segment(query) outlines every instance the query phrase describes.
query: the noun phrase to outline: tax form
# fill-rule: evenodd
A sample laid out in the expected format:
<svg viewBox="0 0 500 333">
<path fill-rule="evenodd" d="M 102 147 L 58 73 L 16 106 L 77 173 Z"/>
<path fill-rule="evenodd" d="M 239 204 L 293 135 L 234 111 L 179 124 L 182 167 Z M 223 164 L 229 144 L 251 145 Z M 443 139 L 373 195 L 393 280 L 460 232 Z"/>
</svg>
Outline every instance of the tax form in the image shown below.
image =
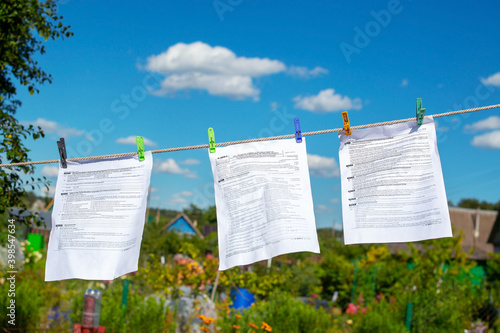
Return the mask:
<svg viewBox="0 0 500 333">
<path fill-rule="evenodd" d="M 109 280 L 137 270 L 147 203 L 147 197 L 152 167 L 152 152 L 146 152 L 144 161 L 140 162 L 137 156 L 133 156 L 115 159 L 67 162 L 67 169 L 59 168 L 52 218 L 52 227 L 47 254 L 45 281 L 52 281 L 75 278 L 90 280 Z"/>
<path fill-rule="evenodd" d="M 319 253 L 319 250 L 310 184 L 305 137 L 302 143 L 296 143 L 295 139 L 255 142 L 217 148 L 215 153 L 209 153 L 214 179 L 218 229 L 220 270 L 224 270 L 239 265 L 249 264 L 283 254 L 304 251 Z"/>
<path fill-rule="evenodd" d="M 353 130 L 350 136 L 340 133 L 339 159 L 341 174 L 343 228 L 345 244 L 372 243 L 407 242 L 446 237 L 452 237 L 452 232 L 440 160 L 437 145 L 434 118 L 427 116 L 420 127 L 416 125 L 416 121 L 370 128 Z"/>
</svg>

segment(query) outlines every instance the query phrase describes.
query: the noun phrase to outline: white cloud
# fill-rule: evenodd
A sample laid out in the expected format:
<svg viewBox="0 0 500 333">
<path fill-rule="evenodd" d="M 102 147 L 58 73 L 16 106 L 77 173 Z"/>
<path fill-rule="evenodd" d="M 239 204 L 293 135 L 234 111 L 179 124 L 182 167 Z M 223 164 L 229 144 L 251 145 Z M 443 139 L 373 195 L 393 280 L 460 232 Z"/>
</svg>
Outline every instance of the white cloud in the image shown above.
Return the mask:
<svg viewBox="0 0 500 333">
<path fill-rule="evenodd" d="M 500 72 L 498 72 L 492 75 L 487 78 L 481 78 L 481 81 L 483 85 L 491 85 L 495 86 L 500 87 Z"/>
<path fill-rule="evenodd" d="M 188 202 L 187 197 L 191 197 L 194 196 L 194 193 L 189 191 L 183 191 L 172 195 L 171 199 L 165 203 L 170 206 L 180 207 L 184 207 L 187 206 Z"/>
<path fill-rule="evenodd" d="M 308 154 L 308 163 L 309 169 L 311 176 L 327 178 L 338 177 L 340 176 L 340 172 L 339 167 L 335 159 L 312 154 Z"/>
<path fill-rule="evenodd" d="M 493 149 L 500 149 L 500 129 L 499 131 L 495 131 L 474 137 L 472 143 L 472 145 L 480 148 Z"/>
<path fill-rule="evenodd" d="M 467 131 L 472 132 L 490 130 L 499 129 L 500 127 L 500 117 L 496 116 L 490 116 L 489 118 L 485 119 L 469 125 L 469 124 L 465 125 L 464 128 Z"/>
<path fill-rule="evenodd" d="M 278 73 L 285 70 L 286 66 L 279 61 L 265 58 L 255 58 L 237 57 L 234 52 L 224 47 L 217 46 L 213 47 L 202 42 L 195 42 L 190 44 L 180 43 L 173 45 L 165 52 L 159 55 L 149 57 L 148 60 L 147 68 L 152 71 L 165 74 L 177 73 L 196 72 L 205 74 L 238 75 L 256 77 Z"/>
<path fill-rule="evenodd" d="M 171 200 L 170 200 L 166 203 L 171 206 L 175 206 L 179 205 L 183 206 L 187 206 L 188 201 L 184 198 L 183 197 L 174 195 Z"/>
<path fill-rule="evenodd" d="M 315 206 L 315 211 L 319 213 L 324 212 L 330 211 L 328 207 L 324 205 L 319 204 Z"/>
<path fill-rule="evenodd" d="M 307 79 L 311 78 L 316 77 L 323 74 L 327 74 L 330 72 L 326 69 L 318 66 L 313 69 L 310 69 L 306 67 L 292 66 L 290 66 L 287 70 L 287 74 L 293 76 L 302 78 Z"/>
<path fill-rule="evenodd" d="M 136 145 L 136 136 L 129 136 L 125 138 L 120 138 L 115 141 L 117 142 L 115 143 Z M 157 146 L 157 143 L 151 140 L 144 137 L 143 136 L 145 146 Z"/>
<path fill-rule="evenodd" d="M 59 168 L 58 167 L 50 166 L 44 166 L 41 171 L 42 175 L 48 177 L 57 177 L 59 172 Z"/>
<path fill-rule="evenodd" d="M 404 78 L 406 79 L 403 79 L 401 83 L 401 87 L 405 87 L 408 86 L 408 79 Z"/>
<path fill-rule="evenodd" d="M 196 165 L 200 164 L 200 161 L 195 159 L 187 159 L 184 161 L 179 161 L 179 164 L 184 165 Z"/>
<path fill-rule="evenodd" d="M 239 57 L 229 49 L 219 46 L 211 46 L 200 41 L 189 44 L 178 43 L 168 48 L 168 50 L 158 55 L 154 55 L 148 58 L 146 66 L 148 70 L 166 75 L 165 80 L 161 83 L 162 88 L 156 94 L 163 95 L 181 90 L 197 89 L 206 90 L 209 94 L 239 100 L 248 98 L 259 99 L 260 92 L 254 85 L 252 79 L 285 71 L 286 67 L 281 61 L 264 58 L 255 58 Z"/>
<path fill-rule="evenodd" d="M 172 94 L 176 91 L 193 89 L 206 90 L 210 95 L 221 96 L 236 100 L 242 100 L 247 98 L 251 98 L 255 101 L 259 100 L 260 91 L 254 87 L 251 77 L 245 76 L 210 75 L 198 73 L 189 73 L 185 74 L 174 74 L 169 76 L 161 83 L 162 89 L 154 93 L 158 95 Z"/>
<path fill-rule="evenodd" d="M 161 160 L 157 160 L 159 161 L 154 163 L 154 168 L 155 172 L 159 173 L 176 174 L 183 175 L 187 178 L 197 178 L 196 173 L 188 169 L 184 169 L 179 166 L 175 160 L 171 159 L 168 159 L 163 161 Z"/>
<path fill-rule="evenodd" d="M 39 117 L 36 121 L 24 121 L 20 122 L 24 125 L 40 126 L 45 134 L 56 134 L 57 136 L 66 138 L 72 136 L 80 136 L 84 134 L 84 131 L 73 128 L 67 128 L 60 124 L 54 121 L 50 121 Z"/>
<path fill-rule="evenodd" d="M 337 111 L 354 109 L 358 110 L 362 108 L 362 104 L 361 99 L 358 98 L 352 99 L 346 96 L 342 96 L 339 94 L 335 94 L 335 90 L 330 88 L 320 91 L 318 95 L 313 96 L 303 97 L 300 95 L 293 99 L 296 103 L 294 108 L 298 108 L 314 112 L 333 112 Z"/>
</svg>

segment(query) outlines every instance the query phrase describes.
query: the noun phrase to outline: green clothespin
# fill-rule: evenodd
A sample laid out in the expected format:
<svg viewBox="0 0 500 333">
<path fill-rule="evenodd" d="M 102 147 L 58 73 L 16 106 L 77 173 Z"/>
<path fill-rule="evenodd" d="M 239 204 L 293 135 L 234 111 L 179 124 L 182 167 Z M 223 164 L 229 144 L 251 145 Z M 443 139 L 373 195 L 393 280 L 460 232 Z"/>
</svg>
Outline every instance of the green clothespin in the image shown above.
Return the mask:
<svg viewBox="0 0 500 333">
<path fill-rule="evenodd" d="M 422 108 L 422 98 L 417 98 L 416 107 L 416 116 L 417 124 L 418 126 L 422 125 L 423 120 L 425 115 L 426 108 Z"/>
<path fill-rule="evenodd" d="M 138 152 L 138 156 L 140 161 L 144 161 L 145 160 L 145 156 L 144 154 L 145 150 L 144 145 L 144 141 L 143 137 L 139 136 L 137 136 L 136 139 L 137 148 Z"/>
<path fill-rule="evenodd" d="M 210 153 L 214 153 L 216 151 L 215 146 L 215 139 L 214 132 L 213 128 L 209 128 L 208 130 L 209 144 L 210 149 Z"/>
</svg>

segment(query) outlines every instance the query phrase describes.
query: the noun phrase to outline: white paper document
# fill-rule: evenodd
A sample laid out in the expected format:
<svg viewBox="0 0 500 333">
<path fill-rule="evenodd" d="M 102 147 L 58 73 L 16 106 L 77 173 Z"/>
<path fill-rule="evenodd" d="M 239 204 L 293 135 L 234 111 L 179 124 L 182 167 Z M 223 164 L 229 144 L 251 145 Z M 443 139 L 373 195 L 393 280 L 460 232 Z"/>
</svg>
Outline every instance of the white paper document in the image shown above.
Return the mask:
<svg viewBox="0 0 500 333">
<path fill-rule="evenodd" d="M 90 280 L 109 280 L 137 270 L 147 203 L 147 197 L 153 161 L 151 152 L 146 152 L 144 161 L 139 161 L 137 155 L 118 159 L 67 162 L 67 169 L 59 168 L 52 218 L 52 226 L 47 255 L 45 281 L 53 281 L 74 278 Z"/>
<path fill-rule="evenodd" d="M 304 251 L 320 253 L 317 236 L 310 184 L 305 138 L 302 143 L 296 143 L 295 139 L 249 143 L 217 148 L 215 153 L 209 153 L 214 178 L 219 244 L 220 271 L 239 265 L 249 264 L 283 254 Z"/>
<path fill-rule="evenodd" d="M 452 237 L 452 233 L 440 160 L 437 145 L 434 121 L 431 117 L 425 117 L 422 126 L 417 126 L 415 121 L 392 125 L 353 130 L 352 135 L 347 136 L 342 132 L 339 136 L 340 141 L 339 158 L 341 174 L 343 227 L 345 244 L 372 243 L 407 242 L 446 237 Z"/>
</svg>

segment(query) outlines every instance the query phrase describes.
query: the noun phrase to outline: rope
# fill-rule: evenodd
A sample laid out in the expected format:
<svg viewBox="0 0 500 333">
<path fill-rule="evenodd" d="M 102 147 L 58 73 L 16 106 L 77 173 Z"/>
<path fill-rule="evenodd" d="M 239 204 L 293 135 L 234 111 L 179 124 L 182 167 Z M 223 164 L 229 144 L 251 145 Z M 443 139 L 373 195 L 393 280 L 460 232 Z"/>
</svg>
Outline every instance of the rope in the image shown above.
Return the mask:
<svg viewBox="0 0 500 333">
<path fill-rule="evenodd" d="M 224 142 L 215 144 L 217 147 L 244 143 L 266 141 L 276 140 L 290 138 L 294 138 L 296 134 L 287 134 L 289 135 L 284 135 L 261 138 Z M 500 104 L 455 111 L 432 115 L 435 118 L 459 114 L 468 113 L 491 109 L 500 108 Z M 67 159 L 67 161 L 78 161 L 100 159 L 118 158 L 137 155 L 137 151 L 136 152 L 128 153 L 104 155 L 87 157 L 71 158 Z M 351 126 L 351 129 L 359 129 L 407 122 L 415 120 L 417 118 L 413 117 L 404 119 L 382 122 L 355 126 Z M 198 149 L 209 148 L 209 144 L 205 144 L 199 145 L 152 150 L 152 154 Z M 58 163 L 58 159 L 54 160 L 35 161 L 5 164 L 0 164 L 0 167 L 9 167 L 41 164 Z M 301 136 L 308 136 L 331 133 L 337 133 L 343 131 L 343 128 L 334 128 L 336 129 L 331 129 L 308 132 L 303 132 Z"/>
</svg>

